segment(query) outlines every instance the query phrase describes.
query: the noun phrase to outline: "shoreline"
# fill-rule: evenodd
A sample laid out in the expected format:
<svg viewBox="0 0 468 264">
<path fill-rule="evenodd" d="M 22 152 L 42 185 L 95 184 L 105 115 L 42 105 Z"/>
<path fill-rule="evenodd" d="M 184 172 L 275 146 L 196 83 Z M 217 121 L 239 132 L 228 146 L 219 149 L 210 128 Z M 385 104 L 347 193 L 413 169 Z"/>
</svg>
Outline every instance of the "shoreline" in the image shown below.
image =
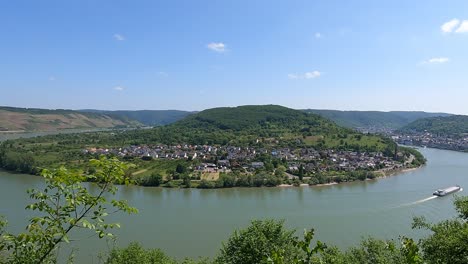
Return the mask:
<svg viewBox="0 0 468 264">
<path fill-rule="evenodd" d="M 376 177 L 376 179 L 379 178 L 384 178 L 392 176 L 394 176 L 397 174 L 401 174 L 409 172 L 414 171 L 423 167 L 425 164 L 417 167 L 409 168 L 404 168 L 391 170 L 385 171 L 380 170 L 375 172 L 380 173 L 383 175 L 381 176 Z"/>
<path fill-rule="evenodd" d="M 180 189 L 192 189 L 217 190 L 221 189 L 244 188 L 278 188 L 301 187 L 321 187 L 346 184 L 358 182 L 373 181 L 409 172 L 414 171 L 421 168 L 426 165 L 420 165 L 422 166 L 411 168 L 404 168 L 385 171 L 379 170 L 373 173 L 380 173 L 381 176 L 377 176 L 372 179 L 368 178 L 364 180 L 360 180 L 337 182 L 332 182 L 320 184 L 310 185 L 307 183 L 300 183 L 299 185 L 287 184 L 282 184 L 275 186 L 270 187 L 266 186 L 256 187 L 242 187 L 238 186 L 226 188 L 202 188 L 192 187 L 188 188 L 182 187 L 176 186 L 178 187 L 158 186 L 146 186 L 134 184 L 130 184 L 133 186 L 148 188 L 160 188 L 175 189 L 173 188 Z M 39 175 L 23 173 L 14 171 L 10 171 L 0 167 L 0 172 L 5 172 L 11 174 L 19 174 L 35 176 L 39 176 Z"/>
</svg>

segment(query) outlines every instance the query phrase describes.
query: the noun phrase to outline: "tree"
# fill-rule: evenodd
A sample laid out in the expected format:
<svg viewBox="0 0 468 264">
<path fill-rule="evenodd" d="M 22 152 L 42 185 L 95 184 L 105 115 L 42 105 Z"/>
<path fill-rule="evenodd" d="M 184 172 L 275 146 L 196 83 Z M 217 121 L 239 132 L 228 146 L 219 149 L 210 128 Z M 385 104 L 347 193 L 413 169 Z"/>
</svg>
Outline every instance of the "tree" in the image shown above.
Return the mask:
<svg viewBox="0 0 468 264">
<path fill-rule="evenodd" d="M 176 172 L 180 174 L 184 174 L 187 170 L 186 166 L 183 166 L 185 165 L 179 163 L 178 165 L 177 163 Z"/>
<path fill-rule="evenodd" d="M 288 252 L 284 249 L 278 249 L 265 256 L 264 255 L 263 263 L 272 264 L 284 264 L 288 263 L 303 264 L 308 264 L 315 263 L 314 260 L 323 263 L 321 259 L 313 258 L 318 254 L 324 251 L 328 247 L 323 243 L 317 240 L 315 247 L 311 248 L 310 246 L 312 242 L 314 235 L 314 229 L 309 230 L 311 231 L 305 230 L 304 235 L 304 240 L 299 240 L 296 236 L 293 241 L 293 245 L 300 253 L 295 252 L 292 262 L 285 262 L 286 256 L 290 254 L 290 252 Z"/>
<path fill-rule="evenodd" d="M 299 174 L 298 172 L 299 180 L 301 181 L 303 180 L 304 174 L 304 166 L 301 164 L 299 168 Z"/>
<path fill-rule="evenodd" d="M 130 243 L 128 247 L 119 249 L 116 248 L 112 249 L 109 255 L 104 263 L 107 264 L 178 264 L 176 263 L 185 264 L 207 264 L 212 263 L 207 259 L 201 258 L 197 260 L 188 259 L 184 259 L 182 262 L 178 262 L 174 259 L 166 255 L 162 250 L 158 249 L 144 249 L 138 242 Z"/>
<path fill-rule="evenodd" d="M 282 249 L 289 253 L 285 257 L 288 262 L 295 257 L 295 252 L 297 252 L 293 245 L 294 237 L 293 238 L 294 231 L 287 230 L 284 226 L 284 221 L 266 220 L 256 220 L 251 222 L 251 225 L 245 229 L 235 232 L 222 247 L 218 256 L 215 260 L 215 263 L 230 264 L 261 263 L 263 260 L 265 255 L 277 250 Z"/>
<path fill-rule="evenodd" d="M 160 186 L 163 180 L 163 178 L 160 174 L 154 173 L 152 173 L 152 174 L 141 179 L 140 180 L 138 183 L 143 186 Z"/>
<path fill-rule="evenodd" d="M 183 184 L 185 187 L 186 188 L 191 188 L 191 179 L 189 175 L 185 174 L 182 176 Z"/>
<path fill-rule="evenodd" d="M 133 242 L 128 247 L 120 249 L 112 249 L 107 259 L 104 263 L 107 264 L 144 264 L 148 263 L 157 264 L 178 264 L 175 260 L 169 257 L 163 252 L 159 249 L 144 249 L 139 243 Z"/>
<path fill-rule="evenodd" d="M 434 224 L 427 223 L 423 217 L 415 218 L 413 222 L 413 228 L 420 228 L 429 230 L 433 233 L 429 237 L 422 239 L 419 243 L 422 250 L 424 259 L 429 263 L 446 264 L 444 263 L 457 264 L 468 263 L 468 210 L 468 197 L 464 197 L 462 198 L 457 198 L 454 204 L 459 215 L 457 218 L 447 220 Z"/>
<path fill-rule="evenodd" d="M 128 184 L 129 180 L 125 176 L 128 165 L 119 161 L 115 158 L 109 159 L 102 157 L 98 160 L 91 160 L 90 164 L 97 169 L 94 175 L 86 175 L 80 172 L 67 170 L 63 167 L 52 171 L 45 170 L 41 173 L 44 178 L 46 187 L 42 190 L 35 189 L 27 190 L 34 202 L 25 208 L 36 212 L 30 220 L 25 232 L 17 235 L 3 233 L 0 242 L 0 252 L 6 255 L 6 263 L 54 263 L 56 258 L 55 252 L 59 245 L 70 241 L 69 235 L 72 230 L 79 228 L 91 230 L 100 238 L 113 236 L 108 229 L 119 228 L 119 223 L 106 223 L 104 218 L 108 215 L 107 208 L 113 208 L 114 212 L 121 211 L 129 213 L 137 213 L 136 209 L 129 206 L 125 200 L 107 200 L 109 196 L 114 194 L 117 190 L 113 183 Z M 84 185 L 85 180 L 92 183 Z"/>
</svg>

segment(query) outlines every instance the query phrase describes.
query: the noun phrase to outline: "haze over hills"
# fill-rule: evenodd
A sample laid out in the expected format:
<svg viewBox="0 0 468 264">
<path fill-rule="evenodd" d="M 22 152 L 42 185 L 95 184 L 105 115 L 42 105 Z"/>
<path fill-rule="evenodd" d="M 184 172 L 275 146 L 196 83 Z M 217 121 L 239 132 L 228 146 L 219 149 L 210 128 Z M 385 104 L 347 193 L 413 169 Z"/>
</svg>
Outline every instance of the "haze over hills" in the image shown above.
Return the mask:
<svg viewBox="0 0 468 264">
<path fill-rule="evenodd" d="M 127 126 L 128 127 L 135 127 L 143 125 L 150 126 L 162 126 L 175 123 L 197 112 L 177 110 L 137 110 L 133 111 L 123 110 L 110 111 L 106 110 L 82 109 L 84 110 L 58 110 L 36 109 L 9 107 L 0 107 L 0 130 L 42 131 L 46 131 L 75 128 L 107 128 Z M 304 112 L 317 114 L 330 120 L 341 126 L 355 129 L 375 131 L 376 130 L 393 130 L 401 128 L 418 119 L 422 118 L 442 116 L 449 116 L 452 114 L 442 113 L 431 113 L 419 111 L 393 111 L 389 112 L 375 111 L 350 111 L 305 109 Z M 225 115 L 237 114 L 236 108 L 220 108 L 224 116 Z M 204 116 L 214 110 L 210 109 L 208 112 L 202 111 Z M 247 126 L 251 124 L 246 123 Z"/>
<path fill-rule="evenodd" d="M 452 115 L 447 113 L 434 113 L 419 111 L 393 111 L 389 112 L 377 111 L 351 111 L 329 110 L 306 109 L 305 112 L 317 114 L 329 119 L 342 126 L 355 129 L 362 128 L 367 129 L 371 128 L 382 129 L 398 129 L 420 118 L 439 116 L 447 116 Z M 182 119 L 187 116 L 196 112 L 176 110 L 148 110 L 126 111 L 119 110 L 115 111 L 87 110 L 79 110 L 82 111 L 103 113 L 136 120 L 148 126 L 157 126 L 170 124 Z"/>
<path fill-rule="evenodd" d="M 368 129 L 372 128 L 377 129 L 389 129 L 391 130 L 400 128 L 418 119 L 423 118 L 441 116 L 449 116 L 452 114 L 444 113 L 434 113 L 419 111 L 392 111 L 388 112 L 378 111 L 350 111 L 328 110 L 306 109 L 304 111 L 318 114 L 335 122 L 340 125 L 351 128 L 360 129 Z"/>
<path fill-rule="evenodd" d="M 452 115 L 454 116 L 438 117 L 434 117 L 419 119 L 405 126 L 398 131 L 408 133 L 417 133 L 428 132 L 434 134 L 445 136 L 458 137 L 468 135 L 468 116 L 460 115 Z"/>
<path fill-rule="evenodd" d="M 60 109 L 55 110 L 28 108 L 4 107 L 0 107 L 0 131 L 53 131 L 67 129 L 81 129 L 104 128 L 127 127 L 132 127 L 141 126 L 142 123 L 119 116 L 114 116 L 98 113 L 89 113 Z"/>
</svg>

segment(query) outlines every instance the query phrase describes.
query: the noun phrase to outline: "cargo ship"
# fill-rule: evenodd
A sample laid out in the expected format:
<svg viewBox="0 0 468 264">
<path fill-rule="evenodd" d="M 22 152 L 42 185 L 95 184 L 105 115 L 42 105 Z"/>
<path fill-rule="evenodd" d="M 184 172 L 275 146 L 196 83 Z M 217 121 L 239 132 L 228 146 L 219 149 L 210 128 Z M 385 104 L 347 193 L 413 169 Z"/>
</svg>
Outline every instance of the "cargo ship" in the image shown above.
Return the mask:
<svg viewBox="0 0 468 264">
<path fill-rule="evenodd" d="M 458 185 L 450 187 L 449 187 L 442 189 L 436 190 L 433 194 L 433 195 L 440 196 L 446 196 L 446 195 L 460 191 L 461 187 Z"/>
</svg>

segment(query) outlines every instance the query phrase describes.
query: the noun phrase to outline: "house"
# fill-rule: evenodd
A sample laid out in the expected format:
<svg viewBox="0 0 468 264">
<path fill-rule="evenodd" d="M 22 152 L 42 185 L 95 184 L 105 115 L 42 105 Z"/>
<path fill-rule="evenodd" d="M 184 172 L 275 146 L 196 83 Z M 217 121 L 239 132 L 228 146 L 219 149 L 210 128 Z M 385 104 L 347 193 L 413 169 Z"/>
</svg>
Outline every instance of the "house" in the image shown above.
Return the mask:
<svg viewBox="0 0 468 264">
<path fill-rule="evenodd" d="M 230 164 L 229 160 L 218 160 L 218 167 L 230 167 Z"/>
<path fill-rule="evenodd" d="M 251 165 L 251 167 L 255 169 L 259 169 L 264 167 L 264 163 L 262 162 L 252 162 Z"/>
</svg>

